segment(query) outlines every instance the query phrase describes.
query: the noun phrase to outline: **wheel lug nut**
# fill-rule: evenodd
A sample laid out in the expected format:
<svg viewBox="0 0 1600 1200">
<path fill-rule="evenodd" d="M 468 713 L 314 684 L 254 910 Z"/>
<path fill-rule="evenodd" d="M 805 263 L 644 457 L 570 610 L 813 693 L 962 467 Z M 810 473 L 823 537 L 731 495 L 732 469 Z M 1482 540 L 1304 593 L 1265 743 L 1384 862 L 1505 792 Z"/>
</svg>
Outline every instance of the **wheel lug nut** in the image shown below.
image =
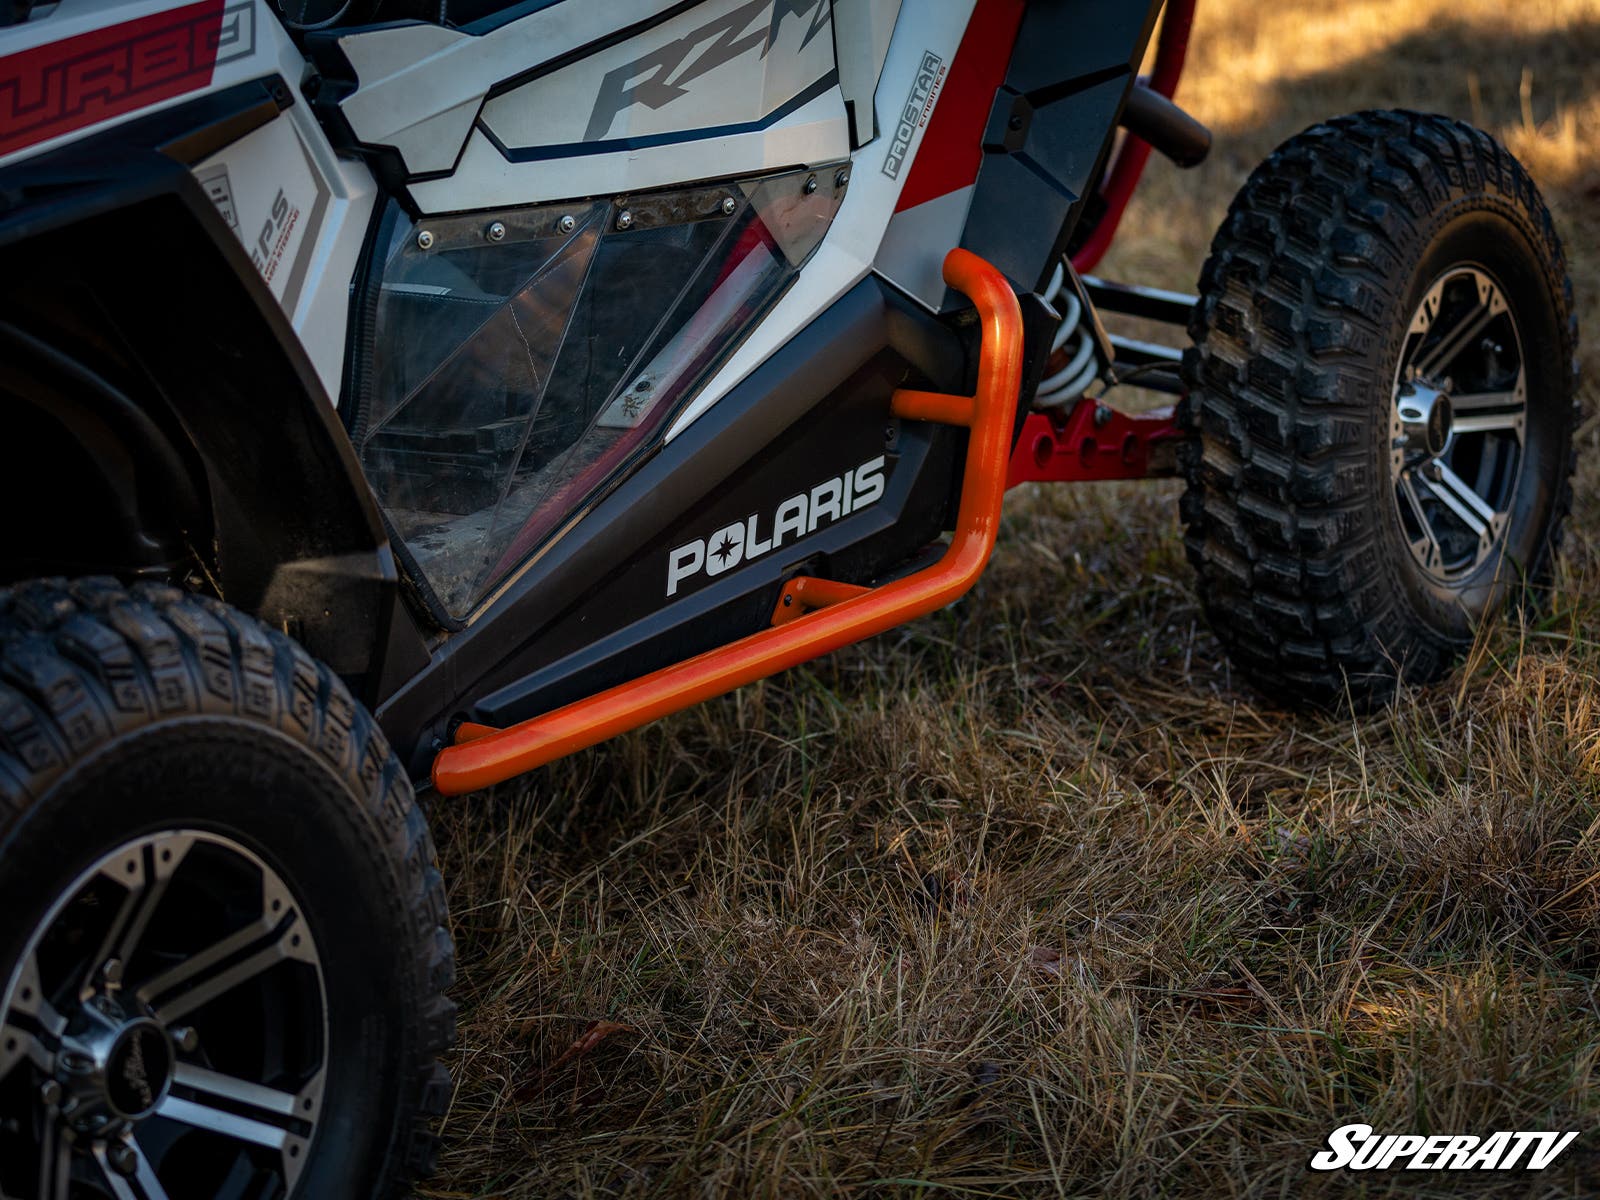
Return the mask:
<svg viewBox="0 0 1600 1200">
<path fill-rule="evenodd" d="M 174 1043 L 179 1049 L 188 1052 L 194 1052 L 199 1046 L 199 1035 L 197 1029 L 192 1026 L 175 1027 L 171 1032 L 171 1036 Z"/>
<path fill-rule="evenodd" d="M 137 1156 L 131 1146 L 122 1142 L 118 1142 L 109 1147 L 107 1153 L 107 1161 L 113 1169 L 123 1176 L 132 1176 L 137 1169 Z"/>
</svg>

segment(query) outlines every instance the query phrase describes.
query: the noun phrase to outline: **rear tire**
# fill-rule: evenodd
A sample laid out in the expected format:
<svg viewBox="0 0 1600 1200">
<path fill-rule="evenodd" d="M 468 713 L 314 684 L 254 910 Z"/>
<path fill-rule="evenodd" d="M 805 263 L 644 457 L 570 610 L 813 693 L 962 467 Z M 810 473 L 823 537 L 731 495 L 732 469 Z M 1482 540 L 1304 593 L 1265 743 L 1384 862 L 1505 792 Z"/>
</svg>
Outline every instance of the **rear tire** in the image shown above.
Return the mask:
<svg viewBox="0 0 1600 1200">
<path fill-rule="evenodd" d="M 1448 118 L 1401 112 L 1365 112 L 1311 127 L 1278 149 L 1249 177 L 1216 236 L 1200 279 L 1180 419 L 1191 436 L 1182 453 L 1186 545 L 1206 615 L 1236 665 L 1263 691 L 1285 702 L 1381 702 L 1402 680 L 1428 682 L 1447 671 L 1481 621 L 1526 586 L 1546 583 L 1569 503 L 1576 401 L 1576 322 L 1562 248 L 1538 189 L 1515 158 L 1487 134 Z"/>
<path fill-rule="evenodd" d="M 286 637 L 218 602 L 164 587 L 83 580 L 31 582 L 0 592 L 0 954 L 0 1196 L 102 1197 L 399 1197 L 434 1165 L 434 1132 L 450 1091 L 438 1057 L 454 1038 L 453 953 L 431 839 L 407 778 L 375 724 L 334 675 Z"/>
</svg>

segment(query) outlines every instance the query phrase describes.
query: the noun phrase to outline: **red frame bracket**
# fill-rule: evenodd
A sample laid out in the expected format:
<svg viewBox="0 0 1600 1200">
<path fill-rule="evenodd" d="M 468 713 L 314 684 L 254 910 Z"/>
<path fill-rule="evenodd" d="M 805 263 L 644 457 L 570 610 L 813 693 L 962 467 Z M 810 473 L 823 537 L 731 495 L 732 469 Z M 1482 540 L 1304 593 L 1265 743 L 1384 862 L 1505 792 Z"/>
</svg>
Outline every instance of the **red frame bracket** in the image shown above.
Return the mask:
<svg viewBox="0 0 1600 1200">
<path fill-rule="evenodd" d="M 1142 413 L 1126 413 L 1085 396 L 1067 413 L 1030 413 L 1012 453 L 1007 480 L 1008 489 L 1026 482 L 1079 482 L 1154 478 L 1176 474 L 1176 445 L 1183 435 L 1175 423 L 1174 409 L 1169 407 Z"/>
</svg>

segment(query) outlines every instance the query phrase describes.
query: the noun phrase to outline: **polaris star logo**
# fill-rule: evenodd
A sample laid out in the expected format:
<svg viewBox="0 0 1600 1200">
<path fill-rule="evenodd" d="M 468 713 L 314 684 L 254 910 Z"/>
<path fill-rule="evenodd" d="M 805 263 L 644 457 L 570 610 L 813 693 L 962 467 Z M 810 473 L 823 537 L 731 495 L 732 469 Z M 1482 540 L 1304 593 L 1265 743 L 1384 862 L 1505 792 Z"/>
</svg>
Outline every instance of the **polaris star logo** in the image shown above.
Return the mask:
<svg viewBox="0 0 1600 1200">
<path fill-rule="evenodd" d="M 1495 1132 L 1485 1137 L 1462 1135 L 1376 1134 L 1370 1125 L 1352 1124 L 1337 1128 L 1327 1139 L 1327 1148 L 1310 1158 L 1311 1170 L 1326 1171 L 1345 1169 L 1354 1171 L 1399 1169 L 1414 1170 L 1545 1170 L 1579 1134 L 1575 1132 Z"/>
<path fill-rule="evenodd" d="M 938 96 L 946 70 L 941 57 L 925 51 L 902 112 L 898 118 L 881 171 L 892 179 L 897 177 L 919 129 L 925 126 Z"/>
<path fill-rule="evenodd" d="M 884 493 L 884 456 L 879 456 L 783 501 L 770 517 L 756 512 L 705 537 L 680 545 L 669 553 L 666 596 L 674 596 L 684 581 L 702 572 L 714 577 L 816 531 L 821 524 L 834 522 L 877 502 Z"/>
</svg>

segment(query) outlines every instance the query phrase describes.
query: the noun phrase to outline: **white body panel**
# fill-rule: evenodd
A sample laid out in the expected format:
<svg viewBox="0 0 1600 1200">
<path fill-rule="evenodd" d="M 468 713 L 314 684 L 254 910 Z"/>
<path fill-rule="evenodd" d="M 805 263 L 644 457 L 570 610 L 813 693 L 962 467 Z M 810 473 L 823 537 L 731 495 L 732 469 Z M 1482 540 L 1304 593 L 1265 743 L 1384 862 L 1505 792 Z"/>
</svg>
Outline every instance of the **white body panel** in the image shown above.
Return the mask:
<svg viewBox="0 0 1600 1200">
<path fill-rule="evenodd" d="M 790 289 L 673 423 L 666 440 L 675 438 L 816 317 L 874 269 L 886 231 L 910 169 L 909 165 L 892 175 L 883 170 L 897 115 L 924 72 L 924 56 L 930 52 L 946 64 L 951 63 L 972 12 L 974 0 L 906 0 L 901 9 L 874 99 L 878 137 L 853 153 L 851 182 L 842 205 L 822 243 Z M 924 262 L 914 268 L 925 272 L 929 261 L 935 275 L 952 241 L 923 247 Z M 912 160 L 924 134 L 926 125 L 916 126 L 904 159 Z"/>
<path fill-rule="evenodd" d="M 334 159 L 319 128 L 302 103 L 196 166 L 195 174 L 220 209 L 293 325 L 328 394 L 337 399 L 341 388 L 349 305 L 349 282 L 359 259 L 376 192 L 369 173 Z"/>
<path fill-rule="evenodd" d="M 481 130 L 474 130 L 457 171 L 444 179 L 413 184 L 410 193 L 425 214 L 515 205 L 572 198 L 625 193 L 706 178 L 760 174 L 793 165 L 844 159 L 849 151 L 845 113 L 836 88 L 768 128 L 753 132 L 685 141 L 616 153 L 553 158 L 521 163 L 510 163 Z"/>
<path fill-rule="evenodd" d="M 195 174 L 202 183 L 225 178 L 231 195 L 232 228 L 288 316 L 328 395 L 337 401 L 341 391 L 349 307 L 349 283 L 360 257 L 377 185 L 362 164 L 338 160 L 308 105 L 301 98 L 277 119 L 228 146 L 196 167 Z M 261 52 L 249 79 L 276 71 L 294 86 L 306 71 L 301 55 L 264 0 L 260 0 L 254 14 Z"/>
<path fill-rule="evenodd" d="M 452 169 L 479 109 L 492 86 L 571 52 L 618 29 L 624 28 L 671 8 L 674 0 L 608 0 L 604 3 L 559 3 L 478 37 L 432 25 L 413 24 L 341 37 L 339 45 L 356 72 L 360 87 L 340 107 L 359 137 L 372 144 L 394 146 L 404 156 L 408 169 L 418 174 Z"/>
<path fill-rule="evenodd" d="M 672 7 L 671 0 L 565 0 L 478 36 L 421 22 L 354 33 L 338 40 L 359 81 L 340 107 L 362 143 L 396 147 L 411 172 L 438 174 L 409 185 L 411 198 L 425 214 L 527 205 L 628 192 L 852 158 L 852 177 L 840 212 L 798 279 L 666 433 L 675 437 L 873 268 L 912 288 L 937 279 L 938 262 L 955 235 L 919 245 L 882 245 L 909 169 L 884 169 L 900 110 L 926 79 L 928 56 L 948 66 L 972 12 L 971 0 L 706 0 L 649 25 Z M 344 364 L 349 293 L 379 188 L 363 163 L 337 157 L 309 105 L 298 97 L 284 115 L 199 164 L 195 170 L 282 304 L 330 395 L 339 395 Z M 296 92 L 309 69 L 266 0 L 235 0 L 224 7 L 211 84 L 0 158 L 0 165 L 219 89 L 277 74 Z M 171 0 L 71 0 L 36 19 L 0 33 L 0 56 L 180 7 Z M 856 132 L 876 132 L 852 154 L 846 95 L 856 103 Z M 894 151 L 900 163 L 910 164 L 926 123 Z M 637 33 L 605 46 L 608 34 L 642 24 Z M 541 76 L 541 64 L 571 59 Z"/>
<path fill-rule="evenodd" d="M 756 174 L 811 162 L 839 161 L 850 153 L 850 135 L 834 55 L 829 0 L 794 5 L 778 0 L 707 0 L 624 39 L 539 75 L 540 66 L 661 8 L 636 0 L 626 5 L 557 4 L 478 37 L 424 25 L 362 33 L 339 40 L 359 75 L 360 88 L 340 106 L 361 141 L 398 148 L 412 173 L 448 172 L 410 185 L 410 196 L 424 213 L 457 212 L 628 192 L 702 179 Z M 485 100 L 502 77 L 534 76 Z"/>
<path fill-rule="evenodd" d="M 819 1 L 811 14 L 786 15 L 767 0 L 706 0 L 639 36 L 614 44 L 497 96 L 485 103 L 481 121 L 503 146 L 590 154 L 596 145 L 623 139 L 670 137 L 677 141 L 695 130 L 759 123 L 835 70 L 827 3 Z"/>
<path fill-rule="evenodd" d="M 859 145 L 870 141 L 877 135 L 873 100 L 901 6 L 901 0 L 831 0 L 842 97 L 854 110 L 853 142 Z"/>
</svg>

